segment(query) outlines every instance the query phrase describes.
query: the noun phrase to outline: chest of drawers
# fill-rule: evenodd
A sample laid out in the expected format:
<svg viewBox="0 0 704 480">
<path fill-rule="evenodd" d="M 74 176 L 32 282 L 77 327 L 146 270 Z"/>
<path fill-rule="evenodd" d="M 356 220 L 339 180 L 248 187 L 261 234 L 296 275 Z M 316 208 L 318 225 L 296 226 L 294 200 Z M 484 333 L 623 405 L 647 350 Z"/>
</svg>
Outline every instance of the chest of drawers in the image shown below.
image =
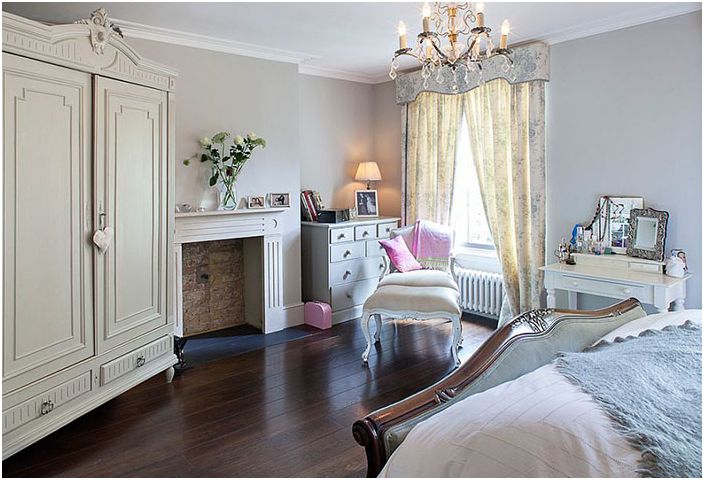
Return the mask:
<svg viewBox="0 0 704 480">
<path fill-rule="evenodd" d="M 360 317 L 363 303 L 375 289 L 379 278 L 385 267 L 384 259 L 385 251 L 378 243 L 379 239 L 388 238 L 392 229 L 397 228 L 400 219 L 392 217 L 378 217 L 335 224 L 324 224 L 312 222 L 302 222 L 302 292 L 304 301 L 317 300 L 331 304 L 334 324 Z"/>
</svg>

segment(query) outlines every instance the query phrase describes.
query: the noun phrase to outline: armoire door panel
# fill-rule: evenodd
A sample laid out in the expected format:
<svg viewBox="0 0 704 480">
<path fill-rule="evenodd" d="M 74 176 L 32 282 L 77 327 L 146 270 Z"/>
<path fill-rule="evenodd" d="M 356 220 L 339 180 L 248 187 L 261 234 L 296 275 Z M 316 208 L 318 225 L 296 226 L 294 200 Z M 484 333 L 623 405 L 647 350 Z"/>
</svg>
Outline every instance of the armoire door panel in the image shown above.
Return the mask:
<svg viewBox="0 0 704 480">
<path fill-rule="evenodd" d="M 166 324 L 166 285 L 167 253 L 165 243 L 166 238 L 167 166 L 166 93 L 159 91 L 96 76 L 95 88 L 96 152 L 98 175 L 96 214 L 103 221 L 96 228 L 112 227 L 113 231 L 112 243 L 98 261 L 98 277 L 103 286 L 99 289 L 98 310 L 102 318 L 99 322 L 98 349 L 102 352 L 158 327 Z"/>
<path fill-rule="evenodd" d="M 90 205 L 92 201 L 91 134 L 91 75 L 7 54 L 3 54 L 4 107 L 4 282 L 3 379 L 6 390 L 36 380 L 94 355 L 92 247 L 88 240 L 92 229 Z"/>
</svg>

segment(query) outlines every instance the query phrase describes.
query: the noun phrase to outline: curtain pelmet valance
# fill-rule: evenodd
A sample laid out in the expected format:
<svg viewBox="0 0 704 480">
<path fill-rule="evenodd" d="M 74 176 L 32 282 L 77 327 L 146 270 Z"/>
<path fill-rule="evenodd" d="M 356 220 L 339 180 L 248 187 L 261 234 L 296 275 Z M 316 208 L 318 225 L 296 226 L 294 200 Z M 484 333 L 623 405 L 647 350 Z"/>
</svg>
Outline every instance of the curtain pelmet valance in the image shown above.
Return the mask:
<svg viewBox="0 0 704 480">
<path fill-rule="evenodd" d="M 514 84 L 538 80 L 549 81 L 549 45 L 539 42 L 536 42 L 513 48 L 513 55 L 514 67 L 508 73 L 503 71 L 504 59 L 499 56 L 483 63 L 483 80 L 487 82 L 500 78 L 506 79 L 509 83 Z M 479 86 L 478 79 L 476 73 L 470 74 L 469 83 L 464 82 L 463 74 L 459 74 L 457 78 L 457 90 L 453 90 L 450 69 L 444 68 L 443 73 L 444 82 L 438 83 L 433 74 L 428 80 L 428 87 L 424 88 L 424 83 L 420 70 L 401 74 L 396 78 L 396 96 L 397 104 L 402 105 L 413 102 L 420 93 L 426 91 L 447 94 L 457 94 L 467 92 Z"/>
</svg>

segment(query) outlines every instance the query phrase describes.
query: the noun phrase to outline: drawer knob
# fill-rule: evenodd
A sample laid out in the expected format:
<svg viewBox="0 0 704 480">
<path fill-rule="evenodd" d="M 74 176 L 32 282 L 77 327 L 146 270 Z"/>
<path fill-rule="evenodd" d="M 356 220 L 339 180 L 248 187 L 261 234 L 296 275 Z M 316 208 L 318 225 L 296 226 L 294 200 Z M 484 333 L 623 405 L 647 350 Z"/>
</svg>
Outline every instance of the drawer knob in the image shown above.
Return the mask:
<svg viewBox="0 0 704 480">
<path fill-rule="evenodd" d="M 138 368 L 143 366 L 146 362 L 144 355 L 141 355 L 137 357 L 135 365 Z"/>
<path fill-rule="evenodd" d="M 631 292 L 630 288 L 623 288 L 623 293 L 626 294 L 630 294 Z"/>
<path fill-rule="evenodd" d="M 53 410 L 55 406 L 53 402 L 54 401 L 48 400 L 47 401 L 43 401 L 41 405 L 40 412 L 41 415 L 45 415 L 49 413 Z"/>
<path fill-rule="evenodd" d="M 343 274 L 343 279 L 345 279 L 352 274 L 352 272 L 348 270 Z"/>
<path fill-rule="evenodd" d="M 337 238 L 340 239 L 346 238 L 345 237 L 345 233 L 340 233 Z"/>
<path fill-rule="evenodd" d="M 572 284 L 574 286 L 578 286 L 578 282 L 577 281 L 573 281 Z"/>
<path fill-rule="evenodd" d="M 369 232 L 368 231 L 364 231 L 362 235 L 364 237 L 368 236 L 369 234 Z"/>
<path fill-rule="evenodd" d="M 343 257 L 347 257 L 347 256 L 351 255 L 352 252 L 350 250 L 346 250 L 343 255 Z"/>
<path fill-rule="evenodd" d="M 352 294 L 348 292 L 346 292 L 346 296 L 348 299 L 352 299 Z"/>
<path fill-rule="evenodd" d="M 379 265 L 379 269 L 383 269 L 385 267 L 384 263 L 380 263 Z"/>
</svg>

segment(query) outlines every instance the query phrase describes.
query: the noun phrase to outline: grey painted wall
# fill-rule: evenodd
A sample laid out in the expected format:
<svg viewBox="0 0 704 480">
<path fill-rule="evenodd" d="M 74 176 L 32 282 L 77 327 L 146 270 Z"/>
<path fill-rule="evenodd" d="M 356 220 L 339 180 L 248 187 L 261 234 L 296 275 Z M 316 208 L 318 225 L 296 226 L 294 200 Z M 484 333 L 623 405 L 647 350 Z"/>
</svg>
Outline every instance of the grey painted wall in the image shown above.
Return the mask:
<svg viewBox="0 0 704 480">
<path fill-rule="evenodd" d="M 304 75 L 299 77 L 300 95 L 301 188 L 319 190 L 325 204 L 331 207 L 354 207 L 354 190 L 366 188 L 365 184 L 353 180 L 360 161 L 377 161 L 383 181 L 373 183 L 372 188 L 378 189 L 380 214 L 390 216 L 399 216 L 401 209 L 401 170 L 399 166 L 400 153 L 401 109 L 395 102 L 395 87 L 393 82 L 371 85 Z"/>
<path fill-rule="evenodd" d="M 401 108 L 395 103 L 395 85 L 393 81 L 374 85 L 374 156 L 379 165 L 383 180 L 379 186 L 379 194 L 380 210 L 382 214 L 390 216 L 401 216 L 402 197 L 401 193 L 402 171 L 400 164 L 401 154 Z"/>
<path fill-rule="evenodd" d="M 299 75 L 300 97 L 301 188 L 319 191 L 326 206 L 341 208 L 354 207 L 354 190 L 365 189 L 367 185 L 353 180 L 359 162 L 375 160 L 373 151 L 374 125 L 373 92 L 371 85 L 307 75 Z"/>
<path fill-rule="evenodd" d="M 271 192 L 291 192 L 292 208 L 282 215 L 282 230 L 284 238 L 284 305 L 292 306 L 301 302 L 300 235 L 298 194 L 300 185 L 299 122 L 299 77 L 296 65 L 257 59 L 139 39 L 130 39 L 129 43 L 143 56 L 176 68 L 180 71 L 176 89 L 176 202 L 209 208 L 216 207 L 215 191 L 207 186 L 208 167 L 197 161 L 186 167 L 181 161 L 198 151 L 198 138 L 224 130 L 234 133 L 254 132 L 267 140 L 267 148 L 256 151 L 242 172 L 237 183 L 238 197 Z"/>
<path fill-rule="evenodd" d="M 551 78 L 547 92 L 547 179 L 547 251 L 551 252 L 563 236 L 568 236 L 573 225 L 591 219 L 599 196 L 603 194 L 644 196 L 646 206 L 670 211 L 666 248 L 685 248 L 693 278 L 689 285 L 686 307 L 701 308 L 702 250 L 702 220 L 701 68 L 701 11 L 652 23 L 551 46 Z M 609 304 L 609 300 L 584 298 L 579 307 L 588 308 Z M 566 307 L 566 298 L 558 304 Z"/>
<path fill-rule="evenodd" d="M 323 201 L 330 207 L 354 207 L 354 190 L 366 188 L 365 184 L 353 180 L 360 161 L 374 161 L 378 163 L 382 179 L 371 186 L 379 191 L 379 210 L 382 215 L 401 216 L 401 172 L 399 160 L 401 156 L 401 108 L 396 104 L 394 83 L 390 81 L 375 85 L 369 85 L 341 80 L 301 75 L 299 80 L 301 113 L 301 187 L 320 191 Z"/>
</svg>

